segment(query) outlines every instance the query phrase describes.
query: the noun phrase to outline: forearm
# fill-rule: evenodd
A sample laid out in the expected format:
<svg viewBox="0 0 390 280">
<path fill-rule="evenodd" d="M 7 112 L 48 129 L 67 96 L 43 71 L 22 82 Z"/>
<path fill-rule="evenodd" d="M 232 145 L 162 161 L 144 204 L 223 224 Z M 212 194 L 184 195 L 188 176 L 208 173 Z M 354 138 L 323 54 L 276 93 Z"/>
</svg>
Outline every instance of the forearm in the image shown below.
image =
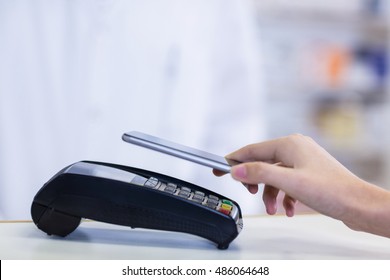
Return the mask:
<svg viewBox="0 0 390 280">
<path fill-rule="evenodd" d="M 347 201 L 346 206 L 347 204 L 346 214 L 341 219 L 347 226 L 354 230 L 366 232 L 390 238 L 390 192 L 367 182 L 361 180 L 356 190 L 352 192 L 346 199 Z"/>
</svg>

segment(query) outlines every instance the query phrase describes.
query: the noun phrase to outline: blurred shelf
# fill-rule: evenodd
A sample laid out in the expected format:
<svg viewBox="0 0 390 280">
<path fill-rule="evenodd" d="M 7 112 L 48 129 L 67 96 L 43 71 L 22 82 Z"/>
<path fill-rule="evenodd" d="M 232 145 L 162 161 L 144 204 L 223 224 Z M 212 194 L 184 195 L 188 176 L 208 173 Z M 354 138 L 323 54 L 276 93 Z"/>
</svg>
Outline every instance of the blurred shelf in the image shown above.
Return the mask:
<svg viewBox="0 0 390 280">
<path fill-rule="evenodd" d="M 390 27 L 388 18 L 386 12 L 380 13 L 371 12 L 364 9 L 358 0 L 355 5 L 350 5 L 330 4 L 326 5 L 320 1 L 298 1 L 281 1 L 259 0 L 254 1 L 259 22 L 263 25 L 267 25 L 271 24 L 276 26 L 287 25 L 291 28 L 295 26 L 301 27 L 306 26 L 312 28 L 333 28 L 335 32 L 346 29 L 350 31 L 357 32 L 364 34 L 369 38 L 376 41 L 382 41 L 386 40 L 390 32 Z"/>
<path fill-rule="evenodd" d="M 298 132 L 309 135 L 354 173 L 367 180 L 383 186 L 390 186 L 390 177 L 386 170 L 390 165 L 388 144 L 390 140 L 389 126 L 390 94 L 389 60 L 390 24 L 387 7 L 387 1 L 353 0 L 333 0 L 321 1 L 303 0 L 299 1 L 279 0 L 253 0 L 259 28 L 259 38 L 263 57 L 262 66 L 265 70 L 264 75 L 268 106 L 266 111 L 269 121 L 269 133 L 271 138 Z"/>
</svg>

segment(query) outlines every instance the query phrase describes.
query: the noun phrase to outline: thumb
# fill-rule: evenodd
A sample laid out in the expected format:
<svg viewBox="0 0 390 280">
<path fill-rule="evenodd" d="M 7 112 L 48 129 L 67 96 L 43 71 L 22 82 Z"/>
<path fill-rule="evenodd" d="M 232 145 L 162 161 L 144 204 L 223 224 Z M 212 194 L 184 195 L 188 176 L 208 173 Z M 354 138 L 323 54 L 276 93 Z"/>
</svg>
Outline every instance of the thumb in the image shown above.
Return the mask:
<svg viewBox="0 0 390 280">
<path fill-rule="evenodd" d="M 295 176 L 296 175 L 293 169 L 283 166 L 268 163 L 264 162 L 249 162 L 247 163 L 240 164 L 232 167 L 231 171 L 231 175 L 234 179 L 247 184 L 258 184 L 262 183 L 276 187 L 285 191 L 286 187 L 288 188 L 289 185 L 293 184 Z"/>
</svg>

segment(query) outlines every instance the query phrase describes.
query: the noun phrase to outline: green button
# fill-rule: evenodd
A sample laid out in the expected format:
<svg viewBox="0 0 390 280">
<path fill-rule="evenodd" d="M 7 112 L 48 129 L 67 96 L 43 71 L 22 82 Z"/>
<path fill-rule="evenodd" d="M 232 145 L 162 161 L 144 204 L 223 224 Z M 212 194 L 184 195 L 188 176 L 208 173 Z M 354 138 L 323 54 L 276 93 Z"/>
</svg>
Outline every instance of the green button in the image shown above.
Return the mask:
<svg viewBox="0 0 390 280">
<path fill-rule="evenodd" d="M 233 206 L 233 203 L 231 201 L 223 199 L 222 202 L 223 204 L 227 204 Z"/>
</svg>

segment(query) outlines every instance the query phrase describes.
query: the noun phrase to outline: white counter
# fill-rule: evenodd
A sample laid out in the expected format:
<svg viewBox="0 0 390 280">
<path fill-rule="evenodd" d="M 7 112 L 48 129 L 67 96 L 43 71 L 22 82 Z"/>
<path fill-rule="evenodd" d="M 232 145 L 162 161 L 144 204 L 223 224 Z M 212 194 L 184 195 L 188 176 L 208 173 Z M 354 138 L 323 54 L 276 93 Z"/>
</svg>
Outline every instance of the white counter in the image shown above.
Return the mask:
<svg viewBox="0 0 390 280">
<path fill-rule="evenodd" d="M 170 259 L 265 259 L 269 260 L 302 259 L 390 259 L 390 239 L 350 230 L 341 222 L 316 214 L 310 215 L 301 215 L 291 218 L 287 218 L 283 216 L 266 216 L 244 217 L 244 229 L 227 250 L 218 250 L 214 243 L 202 238 L 188 234 L 140 229 L 136 229 L 90 221 L 84 222 L 71 234 L 65 238 L 48 236 L 37 228 L 32 222 L 0 222 L 0 259 Z"/>
</svg>

